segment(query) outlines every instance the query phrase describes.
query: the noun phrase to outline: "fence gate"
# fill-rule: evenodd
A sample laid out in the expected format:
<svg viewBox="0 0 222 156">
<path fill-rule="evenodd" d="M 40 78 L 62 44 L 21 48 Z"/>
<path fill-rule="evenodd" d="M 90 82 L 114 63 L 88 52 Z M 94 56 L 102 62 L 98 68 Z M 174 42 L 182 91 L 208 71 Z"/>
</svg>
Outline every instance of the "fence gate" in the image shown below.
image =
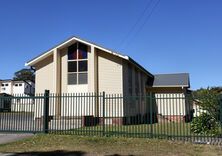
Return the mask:
<svg viewBox="0 0 222 156">
<path fill-rule="evenodd" d="M 21 132 L 32 133 L 43 132 L 44 130 L 44 118 L 36 119 L 35 116 L 34 112 L 40 113 L 41 110 L 44 110 L 44 105 L 46 94 L 42 94 L 35 96 L 30 96 L 22 94 L 18 95 L 14 95 L 2 94 L 0 96 L 0 132 Z"/>
</svg>

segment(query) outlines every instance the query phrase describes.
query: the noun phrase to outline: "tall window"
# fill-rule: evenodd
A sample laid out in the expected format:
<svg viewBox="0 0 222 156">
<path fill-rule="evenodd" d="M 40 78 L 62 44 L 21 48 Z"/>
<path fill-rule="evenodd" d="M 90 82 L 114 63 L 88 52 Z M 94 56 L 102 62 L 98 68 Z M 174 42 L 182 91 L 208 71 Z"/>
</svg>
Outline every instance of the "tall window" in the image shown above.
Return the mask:
<svg viewBox="0 0 222 156">
<path fill-rule="evenodd" d="M 82 84 L 87 84 L 88 82 L 88 56 L 87 49 L 88 49 L 87 45 L 80 43 L 76 43 L 68 47 L 68 83 L 69 85 Z"/>
<path fill-rule="evenodd" d="M 141 72 L 141 78 L 140 76 L 141 80 L 140 79 L 141 82 L 141 94 L 144 95 L 145 89 L 144 76 Z"/>
<path fill-rule="evenodd" d="M 139 95 L 139 91 L 140 93 L 139 88 L 139 73 L 137 69 L 135 72 L 135 94 L 138 95 Z"/>
<path fill-rule="evenodd" d="M 128 91 L 129 95 L 132 95 L 133 93 L 133 91 L 132 82 L 133 84 L 132 79 L 132 75 L 133 77 L 132 72 L 132 68 L 130 64 L 128 64 Z"/>
</svg>

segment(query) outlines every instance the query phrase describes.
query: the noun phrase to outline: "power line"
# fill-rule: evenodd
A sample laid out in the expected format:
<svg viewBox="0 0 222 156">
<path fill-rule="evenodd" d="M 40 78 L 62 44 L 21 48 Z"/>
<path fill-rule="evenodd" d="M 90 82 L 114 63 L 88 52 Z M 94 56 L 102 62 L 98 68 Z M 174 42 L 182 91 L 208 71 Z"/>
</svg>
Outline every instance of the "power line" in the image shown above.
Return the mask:
<svg viewBox="0 0 222 156">
<path fill-rule="evenodd" d="M 160 2 L 160 0 L 157 0 L 157 1 L 153 6 L 150 12 L 149 11 L 149 15 L 148 13 L 143 23 L 142 24 L 139 28 L 139 30 L 138 28 L 135 34 L 132 34 L 131 39 L 132 37 L 131 41 L 129 38 L 128 42 L 126 42 L 125 46 L 129 44 L 130 40 L 131 42 L 133 38 L 134 39 L 141 31 L 148 21 L 152 15 L 155 9 L 158 5 Z"/>
<path fill-rule="evenodd" d="M 146 24 L 152 15 L 155 9 L 158 5 L 160 2 L 160 0 L 157 1 L 157 2 L 152 9 L 150 13 L 149 15 L 148 13 L 148 15 L 144 21 L 144 22 L 138 30 L 135 35 L 138 35 L 143 28 Z M 134 37 L 135 37 L 135 36 L 134 35 Z"/>
<path fill-rule="evenodd" d="M 120 46 L 126 41 L 132 31 L 134 31 L 134 30 L 145 14 L 151 5 L 153 1 L 154 0 L 150 0 L 150 2 L 149 0 L 145 8 L 135 23 L 128 32 L 120 43 Z"/>
</svg>

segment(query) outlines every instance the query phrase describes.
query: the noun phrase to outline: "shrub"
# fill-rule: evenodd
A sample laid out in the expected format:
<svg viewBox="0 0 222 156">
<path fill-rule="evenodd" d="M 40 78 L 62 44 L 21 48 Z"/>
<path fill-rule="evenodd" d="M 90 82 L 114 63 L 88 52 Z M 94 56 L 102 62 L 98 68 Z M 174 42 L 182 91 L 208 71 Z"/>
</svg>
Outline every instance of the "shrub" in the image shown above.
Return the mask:
<svg viewBox="0 0 222 156">
<path fill-rule="evenodd" d="M 199 135 L 204 135 L 204 134 L 216 136 L 217 135 L 219 135 L 220 131 L 219 132 L 220 128 L 220 124 L 218 120 L 217 120 L 212 116 L 207 113 L 202 113 L 201 115 L 193 119 L 193 121 L 191 123 L 191 132 L 192 132 Z"/>
</svg>

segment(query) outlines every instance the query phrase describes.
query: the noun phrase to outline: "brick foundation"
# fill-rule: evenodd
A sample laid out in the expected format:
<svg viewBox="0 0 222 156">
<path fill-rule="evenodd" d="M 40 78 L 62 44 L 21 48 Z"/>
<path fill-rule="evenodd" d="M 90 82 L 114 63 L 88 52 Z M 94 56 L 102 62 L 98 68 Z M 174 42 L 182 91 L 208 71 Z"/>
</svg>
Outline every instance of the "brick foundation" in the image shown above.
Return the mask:
<svg viewBox="0 0 222 156">
<path fill-rule="evenodd" d="M 158 121 L 159 123 L 164 122 L 185 122 L 185 116 L 181 115 L 157 115 Z"/>
<path fill-rule="evenodd" d="M 114 117 L 110 118 L 109 117 L 105 118 L 105 124 L 108 125 L 123 125 L 124 124 L 123 119 L 123 117 Z M 103 123 L 103 118 L 100 117 L 99 120 L 99 125 L 102 125 Z"/>
<path fill-rule="evenodd" d="M 89 116 L 75 117 L 61 117 L 58 119 L 65 120 L 70 120 L 70 119 L 74 120 L 79 120 L 81 124 L 83 127 L 88 126 L 104 125 L 102 124 L 105 123 L 105 125 L 130 125 L 149 124 L 153 123 L 174 122 L 186 122 L 185 119 L 186 119 L 185 116 L 179 115 L 158 115 L 152 114 L 152 117 L 150 114 L 146 114 L 144 115 L 140 115 L 124 117 L 104 117 L 106 118 L 100 117 Z M 38 118 L 35 118 L 36 122 L 36 124 L 43 124 L 44 122 L 42 117 Z M 49 117 L 49 123 L 53 118 L 54 117 Z"/>
</svg>

